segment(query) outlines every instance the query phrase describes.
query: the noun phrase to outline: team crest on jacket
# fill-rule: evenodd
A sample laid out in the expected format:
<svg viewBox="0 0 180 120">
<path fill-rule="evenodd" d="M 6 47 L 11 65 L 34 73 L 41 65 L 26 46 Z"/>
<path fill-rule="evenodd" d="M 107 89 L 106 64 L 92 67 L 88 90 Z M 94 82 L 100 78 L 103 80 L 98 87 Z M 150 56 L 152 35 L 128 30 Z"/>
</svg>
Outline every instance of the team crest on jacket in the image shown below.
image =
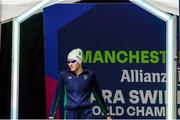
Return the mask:
<svg viewBox="0 0 180 120">
<path fill-rule="evenodd" d="M 70 76 L 67 78 L 70 80 L 73 78 Z"/>
<path fill-rule="evenodd" d="M 87 80 L 88 76 L 86 75 L 84 75 L 84 80 Z"/>
</svg>

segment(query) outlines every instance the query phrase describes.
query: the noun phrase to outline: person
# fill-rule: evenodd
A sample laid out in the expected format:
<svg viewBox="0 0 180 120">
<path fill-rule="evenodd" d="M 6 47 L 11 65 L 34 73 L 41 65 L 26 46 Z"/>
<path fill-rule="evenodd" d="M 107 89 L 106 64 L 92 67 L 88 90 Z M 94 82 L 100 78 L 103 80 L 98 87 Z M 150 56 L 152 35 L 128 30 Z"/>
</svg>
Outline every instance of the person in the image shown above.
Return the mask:
<svg viewBox="0 0 180 120">
<path fill-rule="evenodd" d="M 92 110 L 92 104 L 90 100 L 91 94 L 92 93 L 93 93 L 98 105 L 99 105 L 103 113 L 104 117 L 110 120 L 112 119 L 110 115 L 104 100 L 101 93 L 100 89 L 96 80 L 96 76 L 95 76 L 94 72 L 87 69 L 82 66 L 82 50 L 78 48 L 71 50 L 67 57 L 67 61 L 69 69 L 70 70 L 65 70 L 60 72 L 58 83 L 54 97 L 51 107 L 49 115 L 49 118 L 52 119 L 55 117 L 56 110 L 60 99 L 64 98 L 64 117 L 67 119 L 92 119 L 93 115 Z"/>
</svg>

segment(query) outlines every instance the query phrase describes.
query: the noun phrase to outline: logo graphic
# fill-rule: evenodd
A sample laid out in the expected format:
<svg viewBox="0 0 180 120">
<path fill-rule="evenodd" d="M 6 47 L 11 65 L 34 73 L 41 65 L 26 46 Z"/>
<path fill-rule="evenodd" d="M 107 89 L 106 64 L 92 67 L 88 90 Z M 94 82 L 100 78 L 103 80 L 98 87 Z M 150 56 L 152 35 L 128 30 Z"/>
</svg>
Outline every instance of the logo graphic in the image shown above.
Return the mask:
<svg viewBox="0 0 180 120">
<path fill-rule="evenodd" d="M 70 76 L 67 78 L 70 80 L 73 78 Z"/>
<path fill-rule="evenodd" d="M 87 80 L 88 76 L 86 75 L 84 75 L 84 80 Z"/>
</svg>

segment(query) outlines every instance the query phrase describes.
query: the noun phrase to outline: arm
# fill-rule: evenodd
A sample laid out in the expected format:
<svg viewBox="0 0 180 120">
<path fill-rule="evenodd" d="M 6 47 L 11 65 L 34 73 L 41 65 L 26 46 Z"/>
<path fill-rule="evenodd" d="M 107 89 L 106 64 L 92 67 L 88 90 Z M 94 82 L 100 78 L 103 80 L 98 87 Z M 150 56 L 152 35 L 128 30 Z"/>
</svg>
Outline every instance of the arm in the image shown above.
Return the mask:
<svg viewBox="0 0 180 120">
<path fill-rule="evenodd" d="M 63 80 L 63 73 L 61 72 L 59 76 L 58 82 L 54 96 L 50 111 L 49 116 L 50 119 L 53 119 L 56 113 L 57 108 L 61 97 L 62 96 L 64 84 L 62 83 L 64 83 Z"/>
<path fill-rule="evenodd" d="M 105 117 L 109 120 L 111 120 L 111 118 L 108 110 L 105 102 L 101 93 L 101 91 L 97 82 L 95 74 L 92 74 L 92 90 L 95 97 L 98 105 L 99 105 L 101 109 L 104 114 Z"/>
</svg>

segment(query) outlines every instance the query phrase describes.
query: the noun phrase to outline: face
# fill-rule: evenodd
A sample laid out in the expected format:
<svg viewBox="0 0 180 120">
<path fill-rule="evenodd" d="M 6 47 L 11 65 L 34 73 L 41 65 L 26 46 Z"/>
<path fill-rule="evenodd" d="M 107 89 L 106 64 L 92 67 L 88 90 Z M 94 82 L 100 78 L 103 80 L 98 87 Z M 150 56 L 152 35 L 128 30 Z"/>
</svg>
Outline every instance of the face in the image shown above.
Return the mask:
<svg viewBox="0 0 180 120">
<path fill-rule="evenodd" d="M 67 61 L 69 67 L 71 71 L 75 72 L 79 70 L 81 67 L 81 65 L 75 60 L 71 60 L 71 59 Z"/>
</svg>

